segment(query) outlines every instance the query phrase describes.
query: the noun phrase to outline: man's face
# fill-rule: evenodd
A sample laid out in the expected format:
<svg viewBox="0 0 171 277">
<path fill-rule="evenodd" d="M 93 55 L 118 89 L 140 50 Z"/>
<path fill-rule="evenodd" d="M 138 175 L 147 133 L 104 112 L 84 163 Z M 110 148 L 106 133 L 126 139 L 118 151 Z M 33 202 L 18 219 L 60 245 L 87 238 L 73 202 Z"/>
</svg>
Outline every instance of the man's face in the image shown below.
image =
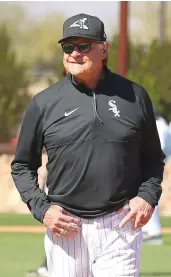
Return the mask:
<svg viewBox="0 0 171 277">
<path fill-rule="evenodd" d="M 103 60 L 107 57 L 107 46 L 108 45 L 103 42 L 97 42 L 97 41 L 84 38 L 71 38 L 64 42 L 71 43 L 72 43 L 76 45 L 80 43 L 88 42 L 92 42 L 90 51 L 85 53 L 81 52 L 78 48 L 79 47 L 75 46 L 73 52 L 68 54 L 69 53 L 64 53 L 63 61 L 66 71 L 77 77 L 85 77 L 102 69 L 103 64 Z"/>
</svg>

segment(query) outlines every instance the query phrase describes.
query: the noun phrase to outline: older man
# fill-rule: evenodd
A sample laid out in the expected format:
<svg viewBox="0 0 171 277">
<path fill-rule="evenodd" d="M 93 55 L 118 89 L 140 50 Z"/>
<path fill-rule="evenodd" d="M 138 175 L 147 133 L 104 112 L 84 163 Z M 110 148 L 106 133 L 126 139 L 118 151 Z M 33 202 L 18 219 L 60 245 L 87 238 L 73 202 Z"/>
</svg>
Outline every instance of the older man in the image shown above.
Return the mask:
<svg viewBox="0 0 171 277">
<path fill-rule="evenodd" d="M 141 241 L 141 227 L 146 224 L 152 215 L 154 208 L 158 203 L 162 191 L 160 185 L 163 177 L 164 157 L 161 148 L 150 98 L 143 87 L 112 72 L 105 66 L 108 55 L 108 45 L 103 23 L 99 18 L 84 14 L 79 14 L 64 21 L 63 37 L 60 41 L 64 54 L 63 62 L 67 75 L 63 80 L 36 95 L 31 102 L 26 113 L 22 126 L 15 158 L 12 164 L 12 175 L 23 200 L 28 206 L 34 217 L 47 227 L 47 233 L 45 237 L 45 247 L 50 277 L 80 277 L 139 276 L 139 264 Z M 40 191 L 37 180 L 37 171 L 41 164 L 41 153 L 44 145 L 48 154 L 47 175 L 48 195 Z"/>
</svg>

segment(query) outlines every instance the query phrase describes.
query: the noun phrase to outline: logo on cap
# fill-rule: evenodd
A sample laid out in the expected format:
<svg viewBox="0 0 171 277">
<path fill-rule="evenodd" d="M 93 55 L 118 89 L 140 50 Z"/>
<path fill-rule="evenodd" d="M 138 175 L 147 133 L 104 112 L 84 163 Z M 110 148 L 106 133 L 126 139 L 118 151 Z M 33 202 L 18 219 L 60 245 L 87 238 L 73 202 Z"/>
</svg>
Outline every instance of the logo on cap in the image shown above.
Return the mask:
<svg viewBox="0 0 171 277">
<path fill-rule="evenodd" d="M 73 27 L 78 27 L 82 29 L 87 29 L 88 30 L 89 29 L 88 26 L 85 25 L 85 23 L 87 20 L 87 18 L 82 18 L 84 19 L 81 19 L 73 23 L 70 27 L 70 28 Z"/>
</svg>

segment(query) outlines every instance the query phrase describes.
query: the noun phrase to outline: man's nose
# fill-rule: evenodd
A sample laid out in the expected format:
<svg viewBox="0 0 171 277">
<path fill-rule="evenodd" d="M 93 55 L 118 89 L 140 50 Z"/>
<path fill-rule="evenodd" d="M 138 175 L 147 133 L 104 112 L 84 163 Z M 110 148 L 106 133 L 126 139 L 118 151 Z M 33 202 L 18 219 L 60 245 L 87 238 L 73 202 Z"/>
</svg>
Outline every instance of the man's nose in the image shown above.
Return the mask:
<svg viewBox="0 0 171 277">
<path fill-rule="evenodd" d="M 81 55 L 81 54 L 77 46 L 74 46 L 74 51 L 73 49 L 72 55 L 73 57 L 77 57 Z"/>
</svg>

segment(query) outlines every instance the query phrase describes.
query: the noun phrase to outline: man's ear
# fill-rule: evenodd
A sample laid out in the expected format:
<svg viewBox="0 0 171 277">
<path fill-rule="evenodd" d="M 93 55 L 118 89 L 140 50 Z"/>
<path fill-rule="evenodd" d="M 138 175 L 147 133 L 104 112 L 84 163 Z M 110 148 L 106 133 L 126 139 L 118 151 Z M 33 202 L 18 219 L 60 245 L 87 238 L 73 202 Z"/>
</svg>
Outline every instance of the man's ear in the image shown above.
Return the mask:
<svg viewBox="0 0 171 277">
<path fill-rule="evenodd" d="M 108 42 L 104 42 L 103 45 L 104 45 L 103 50 L 104 59 L 108 57 L 108 49 L 109 43 Z"/>
</svg>

